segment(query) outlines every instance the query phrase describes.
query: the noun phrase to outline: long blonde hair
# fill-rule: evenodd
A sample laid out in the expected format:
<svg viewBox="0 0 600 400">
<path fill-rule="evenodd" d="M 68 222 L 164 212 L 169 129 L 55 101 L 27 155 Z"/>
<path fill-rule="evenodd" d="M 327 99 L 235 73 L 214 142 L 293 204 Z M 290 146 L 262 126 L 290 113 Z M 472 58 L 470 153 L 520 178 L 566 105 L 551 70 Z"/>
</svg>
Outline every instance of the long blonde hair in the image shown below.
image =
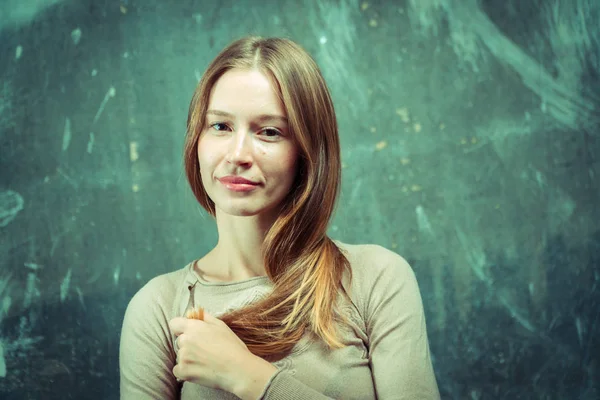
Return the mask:
<svg viewBox="0 0 600 400">
<path fill-rule="evenodd" d="M 212 61 L 195 90 L 189 109 L 185 147 L 185 170 L 192 190 L 198 201 L 211 215 L 215 216 L 215 204 L 208 196 L 202 184 L 197 153 L 198 140 L 206 124 L 206 113 L 213 86 L 224 73 L 234 68 L 245 69 L 258 69 L 271 79 L 279 93 L 286 112 L 291 133 L 298 145 L 300 155 L 296 180 L 283 203 L 282 210 L 265 237 L 262 249 L 267 276 L 273 283 L 273 291 L 266 297 L 219 317 L 242 339 L 253 354 L 263 357 L 289 352 L 308 330 L 319 337 L 332 348 L 344 347 L 334 326 L 334 322 L 348 322 L 346 316 L 338 310 L 337 297 L 341 292 L 349 301 L 349 295 L 341 284 L 345 269 L 352 278 L 349 261 L 326 234 L 327 227 L 333 212 L 340 187 L 341 175 L 340 149 L 337 124 L 334 108 L 327 86 L 316 63 L 307 52 L 291 40 L 280 38 L 245 37 L 234 42 L 227 47 Z"/>
</svg>

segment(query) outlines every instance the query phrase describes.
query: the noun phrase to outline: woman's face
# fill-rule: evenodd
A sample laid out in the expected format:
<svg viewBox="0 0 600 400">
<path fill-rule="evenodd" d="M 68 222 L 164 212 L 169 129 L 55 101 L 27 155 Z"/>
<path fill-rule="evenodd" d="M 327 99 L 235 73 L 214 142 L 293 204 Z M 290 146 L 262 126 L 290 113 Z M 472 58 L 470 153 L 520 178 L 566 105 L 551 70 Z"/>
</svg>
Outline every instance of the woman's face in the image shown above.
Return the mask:
<svg viewBox="0 0 600 400">
<path fill-rule="evenodd" d="M 198 156 L 203 185 L 208 195 L 213 201 L 217 210 L 231 215 L 242 216 L 256 215 L 275 211 L 290 190 L 295 178 L 297 166 L 298 150 L 289 130 L 284 109 L 270 80 L 262 73 L 256 70 L 233 69 L 225 73 L 214 86 L 209 100 L 206 123 L 198 142 Z"/>
</svg>

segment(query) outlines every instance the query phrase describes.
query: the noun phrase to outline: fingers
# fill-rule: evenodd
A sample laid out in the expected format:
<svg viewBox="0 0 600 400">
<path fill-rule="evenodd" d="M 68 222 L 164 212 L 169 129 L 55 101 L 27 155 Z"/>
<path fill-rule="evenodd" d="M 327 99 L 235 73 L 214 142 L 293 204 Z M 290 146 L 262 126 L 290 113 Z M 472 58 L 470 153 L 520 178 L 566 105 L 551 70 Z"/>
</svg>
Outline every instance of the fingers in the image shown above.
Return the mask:
<svg viewBox="0 0 600 400">
<path fill-rule="evenodd" d="M 185 315 L 185 317 L 175 317 L 169 321 L 169 326 L 172 332 L 175 336 L 179 336 L 189 329 L 192 329 L 192 327 L 201 325 L 202 324 L 195 321 L 202 321 L 209 324 L 224 324 L 221 320 L 213 316 L 206 312 L 203 308 L 199 307 L 199 308 L 188 311 Z"/>
<path fill-rule="evenodd" d="M 175 336 L 177 336 L 181 334 L 185 331 L 187 324 L 188 320 L 185 318 L 181 317 L 177 317 L 172 319 L 171 319 L 169 323 L 169 326 L 172 332 Z"/>
<path fill-rule="evenodd" d="M 185 337 L 185 334 L 180 334 L 182 335 L 177 336 L 175 340 L 175 350 L 179 352 L 183 345 L 183 341 Z"/>
<path fill-rule="evenodd" d="M 172 372 L 178 382 L 182 382 L 185 380 L 180 370 L 181 370 L 181 366 L 178 364 L 176 364 L 172 370 Z"/>
<path fill-rule="evenodd" d="M 205 322 L 210 323 L 222 323 L 222 320 L 218 319 L 220 318 L 215 317 L 207 312 L 204 311 L 204 313 L 203 318 Z"/>
</svg>

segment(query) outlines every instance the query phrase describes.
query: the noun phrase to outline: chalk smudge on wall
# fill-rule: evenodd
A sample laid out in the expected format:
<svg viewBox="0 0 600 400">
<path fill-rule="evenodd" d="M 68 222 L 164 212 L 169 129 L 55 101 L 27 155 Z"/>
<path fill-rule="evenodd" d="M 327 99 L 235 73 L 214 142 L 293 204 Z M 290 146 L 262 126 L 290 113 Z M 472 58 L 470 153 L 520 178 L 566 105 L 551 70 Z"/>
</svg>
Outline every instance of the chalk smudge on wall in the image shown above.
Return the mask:
<svg viewBox="0 0 600 400">
<path fill-rule="evenodd" d="M 24 206 L 24 201 L 22 196 L 18 193 L 11 190 L 8 190 L 0 192 L 0 227 L 5 227 L 11 222 L 15 219 L 18 213 L 23 210 Z"/>
</svg>

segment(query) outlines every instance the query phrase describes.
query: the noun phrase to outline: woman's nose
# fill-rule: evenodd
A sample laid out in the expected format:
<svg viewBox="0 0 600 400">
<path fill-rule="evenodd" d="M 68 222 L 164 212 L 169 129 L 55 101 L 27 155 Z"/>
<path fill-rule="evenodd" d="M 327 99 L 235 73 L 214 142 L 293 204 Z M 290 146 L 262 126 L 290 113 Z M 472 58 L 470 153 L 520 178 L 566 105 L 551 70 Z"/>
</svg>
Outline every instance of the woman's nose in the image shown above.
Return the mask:
<svg viewBox="0 0 600 400">
<path fill-rule="evenodd" d="M 233 136 L 228 150 L 227 161 L 233 164 L 240 165 L 247 165 L 252 163 L 252 146 L 251 139 L 246 131 L 241 130 L 236 132 Z"/>
</svg>

